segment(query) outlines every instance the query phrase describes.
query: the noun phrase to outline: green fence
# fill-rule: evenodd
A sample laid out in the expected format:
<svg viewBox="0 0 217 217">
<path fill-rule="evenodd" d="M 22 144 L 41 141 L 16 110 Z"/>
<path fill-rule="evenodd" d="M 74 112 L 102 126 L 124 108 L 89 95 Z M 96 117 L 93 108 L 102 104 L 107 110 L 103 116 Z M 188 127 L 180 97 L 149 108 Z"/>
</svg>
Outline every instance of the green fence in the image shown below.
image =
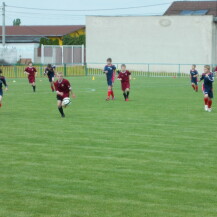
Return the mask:
<svg viewBox="0 0 217 217">
<path fill-rule="evenodd" d="M 160 64 L 144 63 L 129 63 L 125 65 L 127 65 L 127 69 L 131 72 L 133 76 L 159 77 L 189 77 L 189 72 L 191 68 L 191 64 L 164 64 L 158 63 Z M 63 72 L 65 76 L 88 76 L 86 75 L 95 76 L 100 76 L 104 75 L 103 69 L 106 63 L 86 63 L 84 64 L 70 64 L 56 65 L 56 71 Z M 5 76 L 8 78 L 23 78 L 27 76 L 23 72 L 27 66 L 25 65 L 4 65 L 0 66 L 3 71 Z M 38 77 L 44 77 L 44 72 L 46 65 L 38 64 L 33 65 L 35 66 L 38 72 Z M 198 64 L 197 67 L 199 74 L 203 74 L 203 66 L 206 64 Z M 121 68 L 121 63 L 117 63 L 113 65 L 115 65 L 117 69 Z"/>
</svg>

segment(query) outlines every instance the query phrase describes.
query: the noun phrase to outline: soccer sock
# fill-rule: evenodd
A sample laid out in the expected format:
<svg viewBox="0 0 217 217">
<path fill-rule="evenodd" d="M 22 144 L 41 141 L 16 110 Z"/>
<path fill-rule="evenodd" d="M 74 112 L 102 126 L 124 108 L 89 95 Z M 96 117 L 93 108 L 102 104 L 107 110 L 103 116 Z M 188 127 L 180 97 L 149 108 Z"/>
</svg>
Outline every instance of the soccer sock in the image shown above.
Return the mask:
<svg viewBox="0 0 217 217">
<path fill-rule="evenodd" d="M 198 86 L 197 84 L 195 88 L 196 92 L 198 92 Z"/>
<path fill-rule="evenodd" d="M 65 116 L 63 110 L 62 106 L 60 107 L 58 107 L 58 109 L 62 116 L 63 118 Z"/>
<path fill-rule="evenodd" d="M 113 99 L 114 97 L 114 93 L 112 89 L 111 94 Z"/>
<path fill-rule="evenodd" d="M 123 93 L 123 95 L 126 101 L 127 96 L 126 93 Z"/>
<path fill-rule="evenodd" d="M 204 101 L 205 105 L 208 105 L 208 98 L 204 98 Z"/>
<path fill-rule="evenodd" d="M 36 86 L 32 85 L 34 93 L 36 90 Z"/>
<path fill-rule="evenodd" d="M 192 83 L 192 87 L 195 91 L 195 87 Z"/>
<path fill-rule="evenodd" d="M 53 92 L 54 90 L 53 85 L 51 85 L 51 88 Z"/>
<path fill-rule="evenodd" d="M 208 108 L 211 108 L 212 106 L 212 100 L 208 100 Z"/>
<path fill-rule="evenodd" d="M 109 90 L 108 93 L 108 98 L 110 98 L 111 94 L 111 90 Z"/>
<path fill-rule="evenodd" d="M 0 103 L 0 109 L 2 107 L 2 103 Z"/>
<path fill-rule="evenodd" d="M 130 92 L 128 90 L 126 96 L 127 94 L 127 98 L 129 98 L 129 96 Z"/>
</svg>

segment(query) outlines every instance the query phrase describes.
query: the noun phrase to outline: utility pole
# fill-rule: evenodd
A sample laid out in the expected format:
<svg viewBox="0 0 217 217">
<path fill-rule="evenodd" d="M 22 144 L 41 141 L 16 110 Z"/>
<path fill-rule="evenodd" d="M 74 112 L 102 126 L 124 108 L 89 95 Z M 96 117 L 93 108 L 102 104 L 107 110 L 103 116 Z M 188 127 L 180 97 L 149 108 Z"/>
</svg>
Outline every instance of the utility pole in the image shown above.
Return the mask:
<svg viewBox="0 0 217 217">
<path fill-rule="evenodd" d="M 2 5 L 2 45 L 4 48 L 5 44 L 5 40 L 6 42 L 5 37 L 5 2 L 3 2 Z"/>
</svg>

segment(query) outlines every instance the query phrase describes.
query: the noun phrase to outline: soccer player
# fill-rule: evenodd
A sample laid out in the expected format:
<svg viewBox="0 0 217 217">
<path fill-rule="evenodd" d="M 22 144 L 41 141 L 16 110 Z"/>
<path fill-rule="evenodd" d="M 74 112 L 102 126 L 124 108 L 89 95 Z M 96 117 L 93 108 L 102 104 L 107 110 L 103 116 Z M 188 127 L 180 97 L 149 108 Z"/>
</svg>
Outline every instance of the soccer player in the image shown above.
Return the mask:
<svg viewBox="0 0 217 217">
<path fill-rule="evenodd" d="M 5 77 L 3 76 L 2 75 L 2 71 L 0 68 L 0 109 L 2 107 L 2 103 L 3 93 L 3 84 L 5 87 L 5 89 L 7 92 L 8 88 Z"/>
<path fill-rule="evenodd" d="M 63 99 L 67 97 L 70 97 L 71 94 L 74 99 L 75 97 L 75 96 L 73 92 L 69 81 L 68 80 L 63 78 L 63 74 L 60 72 L 59 72 L 55 75 L 57 76 L 57 80 L 54 84 L 57 96 L 57 106 L 60 113 L 63 118 L 65 117 L 65 115 L 63 109 L 64 105 L 62 103 Z"/>
<path fill-rule="evenodd" d="M 33 93 L 34 92 L 36 91 L 36 87 L 35 78 L 37 75 L 37 71 L 35 67 L 34 68 L 32 62 L 29 62 L 27 69 L 26 67 L 24 73 L 28 75 L 28 78 L 29 82 L 33 89 Z"/>
<path fill-rule="evenodd" d="M 45 69 L 44 75 L 47 75 L 48 76 L 48 80 L 49 80 L 52 92 L 54 92 L 55 89 L 54 84 L 55 69 L 57 67 L 50 65 L 52 64 L 48 64 L 46 68 Z"/>
<path fill-rule="evenodd" d="M 210 72 L 210 67 L 209 65 L 205 65 L 204 68 L 204 72 L 201 77 L 199 81 L 204 81 L 203 88 L 204 95 L 205 111 L 211 112 L 212 111 L 211 106 L 212 108 L 213 89 L 213 85 L 214 79 L 213 74 L 214 73 Z"/>
<path fill-rule="evenodd" d="M 116 68 L 112 63 L 112 59 L 110 58 L 107 59 L 107 64 L 104 68 L 104 72 L 106 75 L 108 87 L 108 95 L 106 99 L 108 101 L 109 101 L 111 96 L 112 96 L 112 100 L 114 100 L 114 96 L 113 85 L 115 74 Z"/>
<path fill-rule="evenodd" d="M 190 71 L 191 81 L 192 87 L 197 93 L 198 91 L 198 75 L 199 75 L 197 70 L 196 69 L 196 65 L 192 65 L 192 69 Z"/>
<path fill-rule="evenodd" d="M 121 83 L 123 94 L 125 101 L 129 101 L 130 86 L 131 74 L 127 69 L 126 71 L 126 66 L 127 65 L 123 64 L 121 66 L 121 71 L 120 71 L 118 76 L 118 80 L 121 80 Z"/>
</svg>

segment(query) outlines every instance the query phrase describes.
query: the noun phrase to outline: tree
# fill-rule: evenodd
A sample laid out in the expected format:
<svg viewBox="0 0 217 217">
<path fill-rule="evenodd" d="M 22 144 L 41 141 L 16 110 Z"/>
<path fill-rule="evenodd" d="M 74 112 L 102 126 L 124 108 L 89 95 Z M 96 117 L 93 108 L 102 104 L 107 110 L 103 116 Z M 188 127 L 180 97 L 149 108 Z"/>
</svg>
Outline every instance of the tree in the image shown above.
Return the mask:
<svg viewBox="0 0 217 217">
<path fill-rule="evenodd" d="M 20 26 L 21 24 L 21 19 L 17 18 L 18 19 L 14 19 L 13 22 L 13 26 Z"/>
<path fill-rule="evenodd" d="M 63 37 L 63 45 L 82 45 L 84 44 L 85 46 L 85 35 L 74 36 L 66 35 Z"/>
<path fill-rule="evenodd" d="M 54 40 L 48 38 L 42 37 L 40 40 L 40 47 L 43 43 L 43 45 L 59 45 L 59 43 L 58 39 L 54 39 Z"/>
</svg>

